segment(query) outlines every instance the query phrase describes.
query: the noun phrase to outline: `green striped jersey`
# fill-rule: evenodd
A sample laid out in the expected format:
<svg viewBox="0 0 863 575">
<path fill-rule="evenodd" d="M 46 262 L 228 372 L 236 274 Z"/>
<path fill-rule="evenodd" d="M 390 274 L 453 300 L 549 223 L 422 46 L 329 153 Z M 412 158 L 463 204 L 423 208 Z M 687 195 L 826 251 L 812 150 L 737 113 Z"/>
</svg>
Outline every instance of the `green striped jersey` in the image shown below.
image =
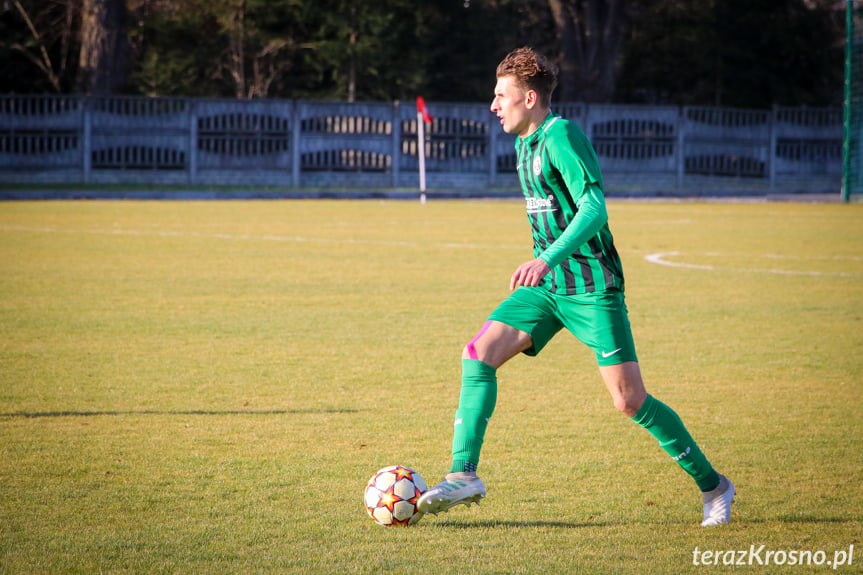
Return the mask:
<svg viewBox="0 0 863 575">
<path fill-rule="evenodd" d="M 518 175 L 526 201 L 527 215 L 532 228 L 534 257 L 538 258 L 564 231 L 578 213 L 577 205 L 589 186 L 601 192 L 603 181 L 596 154 L 585 134 L 576 124 L 550 113 L 540 126 L 525 138 L 518 137 L 515 142 Z M 620 260 L 607 221 L 597 233 L 551 270 L 541 284 L 552 293 L 569 295 L 589 293 L 614 289 L 624 290 L 624 279 Z"/>
</svg>

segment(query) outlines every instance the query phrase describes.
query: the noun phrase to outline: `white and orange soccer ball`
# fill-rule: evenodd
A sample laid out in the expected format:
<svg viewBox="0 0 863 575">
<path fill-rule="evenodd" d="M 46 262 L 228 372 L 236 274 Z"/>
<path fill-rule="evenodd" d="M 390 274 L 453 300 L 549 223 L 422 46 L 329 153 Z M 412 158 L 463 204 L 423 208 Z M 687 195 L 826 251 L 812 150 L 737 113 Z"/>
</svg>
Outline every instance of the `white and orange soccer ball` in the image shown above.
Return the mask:
<svg viewBox="0 0 863 575">
<path fill-rule="evenodd" d="M 416 524 L 424 515 L 417 510 L 417 502 L 420 497 L 427 489 L 427 485 L 419 473 L 409 468 L 398 465 L 383 468 L 374 474 L 367 483 L 364 495 L 365 508 L 372 519 L 380 525 L 389 526 L 406 526 Z"/>
</svg>

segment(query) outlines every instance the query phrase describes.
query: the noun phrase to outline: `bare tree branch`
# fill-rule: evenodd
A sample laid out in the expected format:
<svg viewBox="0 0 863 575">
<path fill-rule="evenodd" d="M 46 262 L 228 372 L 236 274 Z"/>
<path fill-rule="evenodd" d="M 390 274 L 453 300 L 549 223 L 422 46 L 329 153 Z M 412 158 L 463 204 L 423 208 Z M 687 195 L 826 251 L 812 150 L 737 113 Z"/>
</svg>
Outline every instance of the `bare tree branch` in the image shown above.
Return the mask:
<svg viewBox="0 0 863 575">
<path fill-rule="evenodd" d="M 41 39 L 40 35 L 26 11 L 18 0 L 13 0 L 14 5 L 26 23 L 40 49 L 41 55 L 41 60 L 35 56 L 22 46 L 17 43 L 11 47 L 21 52 L 47 75 L 50 82 L 56 91 L 60 92 L 60 85 L 59 78 L 55 72 L 48 52 Z"/>
</svg>

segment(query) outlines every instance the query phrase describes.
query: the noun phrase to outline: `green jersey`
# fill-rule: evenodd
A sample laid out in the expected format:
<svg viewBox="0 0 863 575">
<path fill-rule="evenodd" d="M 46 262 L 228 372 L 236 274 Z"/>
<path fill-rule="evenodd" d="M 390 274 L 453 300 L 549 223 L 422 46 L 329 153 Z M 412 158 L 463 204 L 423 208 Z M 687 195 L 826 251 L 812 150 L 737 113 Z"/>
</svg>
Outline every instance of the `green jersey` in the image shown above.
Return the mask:
<svg viewBox="0 0 863 575">
<path fill-rule="evenodd" d="M 553 293 L 567 295 L 600 292 L 612 289 L 623 290 L 624 281 L 621 263 L 608 225 L 602 188 L 602 177 L 596 155 L 587 137 L 577 125 L 560 117 L 549 114 L 540 126 L 525 138 L 518 137 L 515 143 L 518 174 L 525 198 L 528 218 L 532 228 L 534 258 L 543 258 L 552 270 L 544 277 L 541 285 Z"/>
</svg>

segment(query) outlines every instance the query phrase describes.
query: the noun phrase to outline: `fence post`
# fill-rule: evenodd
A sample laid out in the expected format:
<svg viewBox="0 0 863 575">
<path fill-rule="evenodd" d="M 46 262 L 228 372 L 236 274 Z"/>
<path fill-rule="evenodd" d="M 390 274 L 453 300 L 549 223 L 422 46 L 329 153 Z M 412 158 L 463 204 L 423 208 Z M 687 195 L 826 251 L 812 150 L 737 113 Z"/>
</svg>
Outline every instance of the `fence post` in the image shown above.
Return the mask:
<svg viewBox="0 0 863 575">
<path fill-rule="evenodd" d="M 293 99 L 292 104 L 292 121 L 291 126 L 292 130 L 291 147 L 292 161 L 291 159 L 292 179 L 292 186 L 296 188 L 300 187 L 300 179 L 301 157 L 300 151 L 301 125 L 301 105 L 299 101 Z"/>
<path fill-rule="evenodd" d="M 497 130 L 493 129 L 495 128 L 490 119 L 492 116 L 487 114 L 486 127 L 488 135 L 489 163 L 489 186 L 494 186 L 496 183 L 497 169 Z"/>
<path fill-rule="evenodd" d="M 195 100 L 187 98 L 187 108 L 189 111 L 189 131 L 188 154 L 188 182 L 192 184 L 196 183 L 197 179 L 198 122 L 197 121 L 197 108 Z"/>
<path fill-rule="evenodd" d="M 677 152 L 676 156 L 677 170 L 677 187 L 679 190 L 683 188 L 685 175 L 685 133 L 687 129 L 687 116 L 685 107 L 680 107 L 678 117 L 677 142 Z"/>
<path fill-rule="evenodd" d="M 399 100 L 394 100 L 392 108 L 392 119 L 391 123 L 392 143 L 391 161 L 392 179 L 392 188 L 399 188 L 400 172 L 401 148 L 401 132 L 400 105 Z"/>
<path fill-rule="evenodd" d="M 776 173 L 777 136 L 777 119 L 778 121 L 777 105 L 774 104 L 770 116 L 770 124 L 769 131 L 770 135 L 769 152 L 768 156 L 769 160 L 769 187 L 772 191 L 775 187 Z"/>
<path fill-rule="evenodd" d="M 81 97 L 82 115 L 82 169 L 83 173 L 82 175 L 83 183 L 89 183 L 91 173 L 92 155 L 91 151 L 92 147 L 92 120 L 90 112 L 90 108 L 87 97 Z"/>
</svg>

